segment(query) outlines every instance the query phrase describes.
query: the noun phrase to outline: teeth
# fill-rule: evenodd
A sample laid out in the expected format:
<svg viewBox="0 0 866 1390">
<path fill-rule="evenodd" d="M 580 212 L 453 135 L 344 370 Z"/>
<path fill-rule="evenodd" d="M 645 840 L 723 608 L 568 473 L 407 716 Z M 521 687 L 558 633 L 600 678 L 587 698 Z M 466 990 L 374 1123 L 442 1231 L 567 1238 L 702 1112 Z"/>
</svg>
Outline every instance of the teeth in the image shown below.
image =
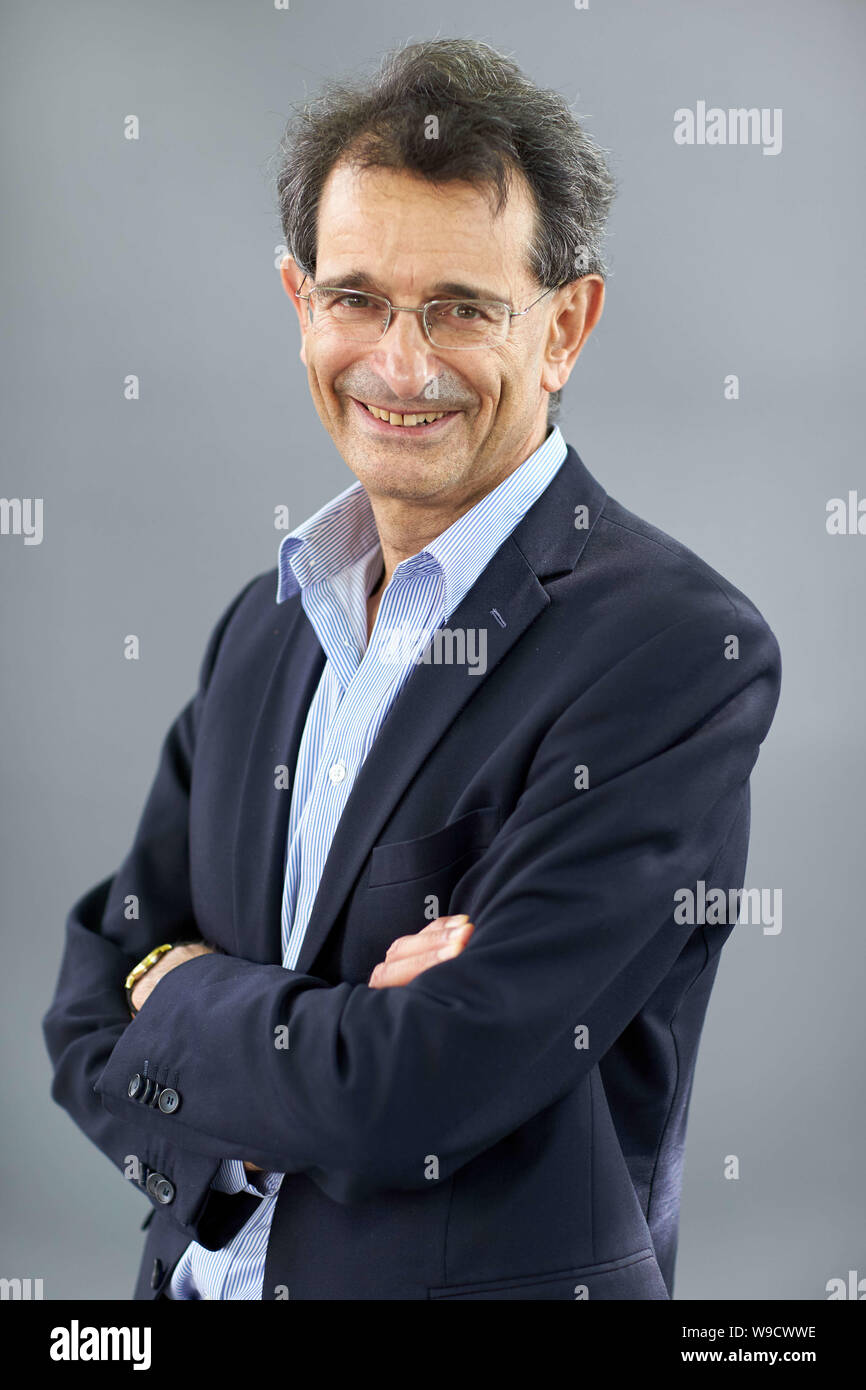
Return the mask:
<svg viewBox="0 0 866 1390">
<path fill-rule="evenodd" d="M 376 417 L 393 425 L 404 426 L 413 426 L 418 424 L 431 422 L 443 416 L 449 412 L 440 412 L 414 415 L 410 414 L 403 415 L 385 411 L 367 404 L 366 408 Z"/>
</svg>

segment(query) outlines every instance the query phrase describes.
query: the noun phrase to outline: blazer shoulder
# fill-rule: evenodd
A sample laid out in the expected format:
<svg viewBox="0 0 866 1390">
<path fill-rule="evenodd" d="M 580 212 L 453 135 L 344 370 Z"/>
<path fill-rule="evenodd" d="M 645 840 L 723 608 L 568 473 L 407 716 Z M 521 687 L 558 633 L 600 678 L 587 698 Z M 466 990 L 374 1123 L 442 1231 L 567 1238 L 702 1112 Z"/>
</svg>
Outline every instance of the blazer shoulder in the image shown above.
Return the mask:
<svg viewBox="0 0 866 1390">
<path fill-rule="evenodd" d="M 262 624 L 272 620 L 275 612 L 279 613 L 280 609 L 276 603 L 277 567 L 261 572 L 247 581 L 224 608 L 210 634 L 201 663 L 199 675 L 199 685 L 206 686 L 209 682 L 221 653 L 235 645 L 237 635 L 242 634 L 246 635 L 259 630 Z M 286 609 L 291 603 L 280 606 Z"/>
<path fill-rule="evenodd" d="M 221 618 L 220 625 L 223 629 L 242 619 L 242 626 L 247 627 L 258 619 L 271 620 L 277 615 L 293 611 L 299 602 L 299 594 L 294 595 L 281 604 L 277 604 L 278 569 L 274 567 L 253 576 L 234 596 Z"/>
<path fill-rule="evenodd" d="M 278 575 L 278 570 L 276 566 L 253 576 L 236 595 L 232 607 L 238 607 L 244 601 L 256 609 L 276 604 L 276 598 Z"/>
<path fill-rule="evenodd" d="M 776 639 L 765 616 L 751 599 L 722 574 L 682 542 L 636 514 L 608 495 L 590 543 L 608 552 L 608 559 L 622 575 L 625 589 L 630 578 L 644 595 L 643 602 L 650 608 L 663 610 L 671 623 L 702 617 L 723 619 L 727 615 L 766 635 L 768 641 L 775 643 Z"/>
</svg>

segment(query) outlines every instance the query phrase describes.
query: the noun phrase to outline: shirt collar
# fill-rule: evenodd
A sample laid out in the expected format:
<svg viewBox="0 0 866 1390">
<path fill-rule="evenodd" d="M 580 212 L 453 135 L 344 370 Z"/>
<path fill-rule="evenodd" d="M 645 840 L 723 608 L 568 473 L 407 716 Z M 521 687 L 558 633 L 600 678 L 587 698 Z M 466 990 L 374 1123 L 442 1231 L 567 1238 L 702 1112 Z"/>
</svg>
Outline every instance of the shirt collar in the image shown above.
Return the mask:
<svg viewBox="0 0 866 1390">
<path fill-rule="evenodd" d="M 553 477 L 566 456 L 567 446 L 558 426 L 554 425 L 541 445 L 521 465 L 416 555 L 401 562 L 394 571 L 396 577 L 434 568 L 440 570 L 445 582 L 445 612 L 449 617 L 488 562 Z M 380 542 L 370 501 L 361 481 L 356 481 L 281 540 L 278 559 L 277 603 L 281 603 L 315 583 L 329 580 L 350 566 L 366 561 L 365 570 L 370 584 L 381 563 Z"/>
<path fill-rule="evenodd" d="M 282 539 L 279 549 L 277 603 L 281 602 L 318 581 L 327 580 L 372 553 L 380 544 L 373 514 L 367 494 L 360 481 L 356 481 Z"/>
<path fill-rule="evenodd" d="M 567 446 L 558 426 L 553 426 L 540 446 L 514 471 L 424 548 L 440 564 L 445 579 L 445 613 L 451 615 L 492 557 L 547 486 L 565 459 Z"/>
</svg>

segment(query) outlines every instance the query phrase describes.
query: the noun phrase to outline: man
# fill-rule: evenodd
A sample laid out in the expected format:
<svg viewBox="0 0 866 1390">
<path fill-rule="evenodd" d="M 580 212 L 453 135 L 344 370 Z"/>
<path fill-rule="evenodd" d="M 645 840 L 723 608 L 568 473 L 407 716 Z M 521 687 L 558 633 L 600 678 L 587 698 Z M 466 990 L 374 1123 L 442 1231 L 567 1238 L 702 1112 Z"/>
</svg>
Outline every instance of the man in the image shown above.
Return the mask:
<svg viewBox="0 0 866 1390">
<path fill-rule="evenodd" d="M 280 274 L 299 318 L 301 353 L 317 415 L 358 480 L 281 543 L 278 569 L 250 581 L 215 627 L 202 663 L 198 692 L 172 725 L 132 849 L 122 867 L 72 907 L 57 994 L 43 1024 L 55 1071 L 53 1094 L 104 1153 L 148 1194 L 152 1217 L 136 1299 L 669 1299 L 672 1290 L 686 1115 L 702 1021 L 729 923 L 682 922 L 682 890 L 742 887 L 749 826 L 749 777 L 779 696 L 776 640 L 751 602 L 692 553 L 609 498 L 552 422 L 561 392 L 603 308 L 600 238 L 613 187 L 601 154 L 556 94 L 537 90 L 511 62 L 475 41 L 433 40 L 391 56 L 373 86 L 331 91 L 288 136 L 278 187 L 288 247 Z"/>
</svg>

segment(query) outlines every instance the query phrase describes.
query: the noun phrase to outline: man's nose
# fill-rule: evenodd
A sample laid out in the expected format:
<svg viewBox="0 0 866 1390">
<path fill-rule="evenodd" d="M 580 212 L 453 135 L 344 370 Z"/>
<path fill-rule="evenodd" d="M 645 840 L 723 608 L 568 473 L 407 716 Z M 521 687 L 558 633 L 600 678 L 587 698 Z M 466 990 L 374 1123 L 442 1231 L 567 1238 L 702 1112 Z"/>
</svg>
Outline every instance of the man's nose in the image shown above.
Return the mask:
<svg viewBox="0 0 866 1390">
<path fill-rule="evenodd" d="M 407 401 L 421 400 L 428 381 L 440 374 L 441 366 L 435 350 L 426 337 L 422 313 L 395 312 L 392 316 L 387 332 L 377 345 L 369 360 L 379 374 L 398 398 Z"/>
</svg>

